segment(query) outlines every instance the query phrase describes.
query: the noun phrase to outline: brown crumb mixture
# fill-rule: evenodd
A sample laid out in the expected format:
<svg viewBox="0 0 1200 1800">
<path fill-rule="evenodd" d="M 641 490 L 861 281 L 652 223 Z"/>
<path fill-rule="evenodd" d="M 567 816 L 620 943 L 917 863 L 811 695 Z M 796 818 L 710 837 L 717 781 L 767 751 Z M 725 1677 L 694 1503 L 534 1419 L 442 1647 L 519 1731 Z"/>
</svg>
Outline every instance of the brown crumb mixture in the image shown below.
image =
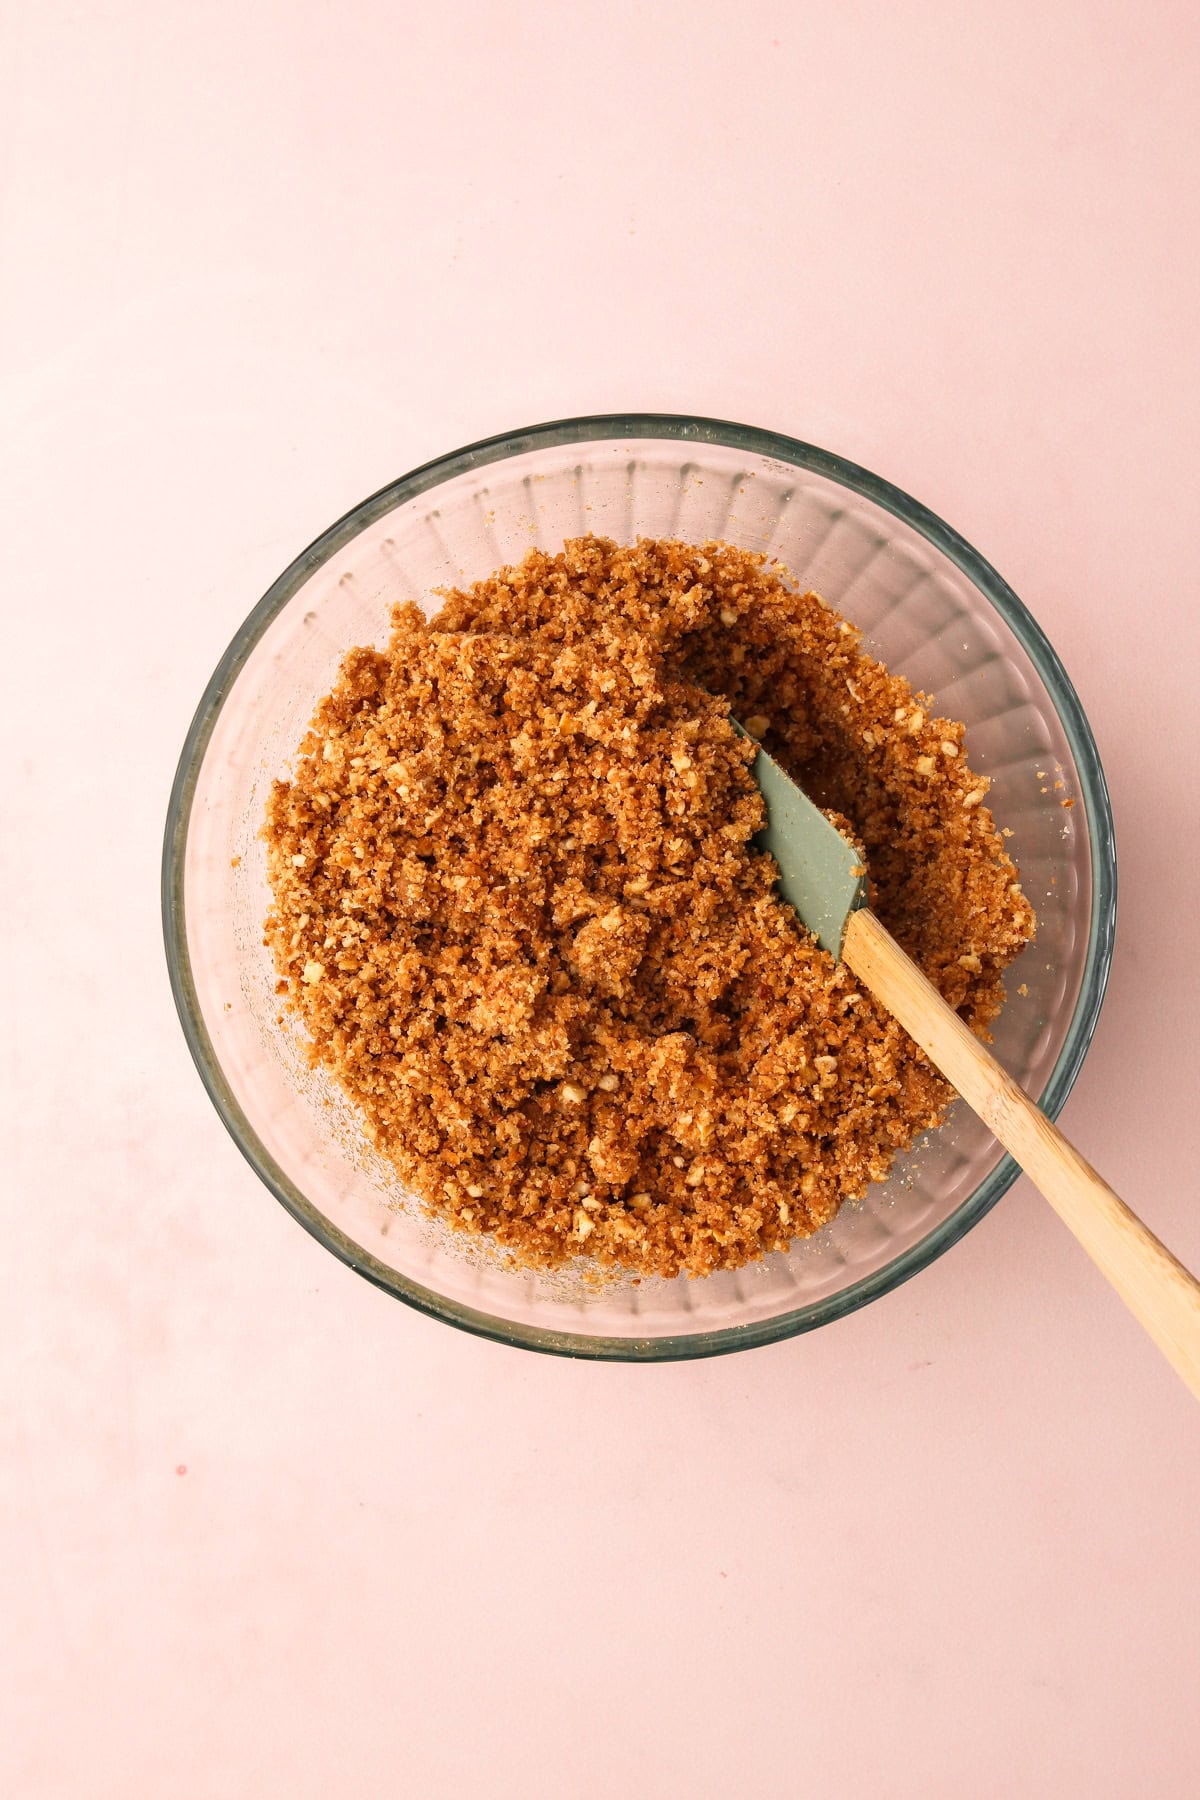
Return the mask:
<svg viewBox="0 0 1200 1800">
<path fill-rule="evenodd" d="M 448 595 L 431 625 L 413 604 L 397 607 L 387 650 L 353 649 L 300 748 L 293 780 L 274 784 L 265 830 L 274 903 L 266 928 L 287 1003 L 310 1033 L 311 1049 L 363 1111 L 371 1138 L 430 1207 L 539 1266 L 585 1254 L 642 1274 L 733 1268 L 819 1229 L 944 1112 L 951 1092 L 902 1030 L 809 935 L 774 891 L 774 863 L 751 845 L 764 811 L 748 766 L 755 752 L 727 723 L 728 706 L 820 802 L 848 818 L 869 859 L 872 905 L 949 1000 L 980 1033 L 1001 1007 L 1001 971 L 1032 935 L 1035 919 L 985 802 L 989 783 L 966 767 L 961 724 L 931 715 L 930 702 L 861 651 L 855 630 L 775 566 L 727 545 L 644 540 L 629 549 L 589 536 Z"/>
</svg>

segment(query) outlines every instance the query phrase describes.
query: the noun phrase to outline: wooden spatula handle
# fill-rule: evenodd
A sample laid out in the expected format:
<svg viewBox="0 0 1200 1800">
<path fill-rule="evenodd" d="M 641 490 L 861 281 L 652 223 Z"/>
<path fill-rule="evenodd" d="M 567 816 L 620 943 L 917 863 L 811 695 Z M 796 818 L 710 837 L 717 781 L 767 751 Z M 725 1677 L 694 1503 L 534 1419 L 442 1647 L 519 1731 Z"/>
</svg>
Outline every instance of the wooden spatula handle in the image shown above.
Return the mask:
<svg viewBox="0 0 1200 1800">
<path fill-rule="evenodd" d="M 850 915 L 842 956 L 853 972 L 890 1011 L 1037 1186 L 1194 1393 L 1200 1399 L 1200 1282 L 1171 1254 L 1079 1154 L 975 1036 L 870 911 L 864 908 Z"/>
</svg>

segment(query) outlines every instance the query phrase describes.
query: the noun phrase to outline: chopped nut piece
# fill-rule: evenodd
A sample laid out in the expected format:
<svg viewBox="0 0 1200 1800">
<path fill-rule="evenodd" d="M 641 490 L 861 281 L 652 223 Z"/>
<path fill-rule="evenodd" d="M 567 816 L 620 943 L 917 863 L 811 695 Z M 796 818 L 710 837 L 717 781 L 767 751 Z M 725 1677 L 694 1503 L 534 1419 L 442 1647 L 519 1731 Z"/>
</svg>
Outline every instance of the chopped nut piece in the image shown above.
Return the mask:
<svg viewBox="0 0 1200 1800">
<path fill-rule="evenodd" d="M 760 713 L 753 713 L 743 721 L 744 728 L 748 736 L 760 741 L 770 728 L 770 720 L 767 715 Z"/>
<path fill-rule="evenodd" d="M 323 965 L 318 961 L 311 959 L 305 963 L 302 978 L 305 983 L 311 985 L 319 983 L 323 978 L 325 973 Z"/>
</svg>

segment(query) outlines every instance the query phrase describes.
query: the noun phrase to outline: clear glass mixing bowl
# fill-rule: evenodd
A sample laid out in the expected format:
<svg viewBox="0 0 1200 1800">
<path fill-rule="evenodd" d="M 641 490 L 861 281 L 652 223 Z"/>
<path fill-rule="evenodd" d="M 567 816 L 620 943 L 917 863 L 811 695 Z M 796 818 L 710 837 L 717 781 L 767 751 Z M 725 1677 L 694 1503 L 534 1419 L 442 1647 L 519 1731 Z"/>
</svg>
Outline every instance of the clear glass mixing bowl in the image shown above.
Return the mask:
<svg viewBox="0 0 1200 1800">
<path fill-rule="evenodd" d="M 240 629 L 207 687 L 187 737 L 170 801 L 163 866 L 164 927 L 171 980 L 188 1044 L 215 1106 L 244 1154 L 279 1200 L 323 1245 L 389 1292 L 445 1322 L 519 1346 L 598 1358 L 656 1359 L 706 1355 L 760 1344 L 826 1323 L 897 1285 L 957 1241 L 1009 1187 L 1016 1169 L 964 1106 L 820 1235 L 745 1269 L 697 1280 L 598 1282 L 587 1264 L 553 1276 L 519 1270 L 428 1217 L 363 1141 L 350 1106 L 323 1076 L 309 1072 L 295 1037 L 278 1026 L 273 970 L 261 941 L 268 896 L 259 830 L 269 783 L 283 770 L 348 646 L 384 640 L 391 603 L 406 597 L 435 609 L 433 588 L 483 577 L 536 544 L 556 549 L 568 535 L 713 537 L 771 553 L 864 630 L 867 647 L 967 726 L 971 765 L 991 776 L 996 819 L 1010 826 L 1024 884 L 1039 913 L 1039 938 L 1014 967 L 995 1043 L 1002 1061 L 1053 1116 L 1076 1077 L 1096 1023 L 1110 964 L 1115 912 L 1115 861 L 1109 801 L 1095 744 L 1077 697 L 1045 635 L 996 572 L 946 524 L 884 481 L 815 447 L 735 424 L 673 416 L 625 415 L 552 423 L 473 445 L 409 473 L 335 523 L 280 576 Z"/>
</svg>

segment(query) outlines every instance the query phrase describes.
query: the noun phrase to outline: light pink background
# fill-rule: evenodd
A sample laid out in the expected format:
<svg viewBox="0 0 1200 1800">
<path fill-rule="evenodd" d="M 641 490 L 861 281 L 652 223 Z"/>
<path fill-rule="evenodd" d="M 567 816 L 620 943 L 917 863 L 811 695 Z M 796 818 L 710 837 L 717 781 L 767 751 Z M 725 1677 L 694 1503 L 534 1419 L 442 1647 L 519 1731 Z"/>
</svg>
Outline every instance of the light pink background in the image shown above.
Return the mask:
<svg viewBox="0 0 1200 1800">
<path fill-rule="evenodd" d="M 409 1312 L 339 1267 L 291 1222 L 240 1161 L 194 1077 L 169 1000 L 159 941 L 156 863 L 170 774 L 197 695 L 235 626 L 289 557 L 347 505 L 412 465 L 482 434 L 572 412 L 633 407 L 710 413 L 790 431 L 866 463 L 930 504 L 990 556 L 1042 620 L 1082 692 L 1110 774 L 1119 834 L 1123 914 L 1109 1005 L 1065 1122 L 1085 1150 L 1184 1257 L 1200 1265 L 1195 949 L 1200 417 L 1195 7 L 1003 0 L 857 4 L 379 3 L 0 3 L 0 526 L 4 563 L 4 1084 L 10 1167 L 0 1317 L 0 1791 L 16 1800 L 374 1796 L 530 1800 L 764 1795 L 1192 1800 L 1200 1761 L 1200 1414 L 1036 1195 L 1023 1183 L 957 1250 L 887 1300 L 809 1338 L 705 1365 L 631 1369 L 555 1362 L 474 1341 Z"/>
</svg>

